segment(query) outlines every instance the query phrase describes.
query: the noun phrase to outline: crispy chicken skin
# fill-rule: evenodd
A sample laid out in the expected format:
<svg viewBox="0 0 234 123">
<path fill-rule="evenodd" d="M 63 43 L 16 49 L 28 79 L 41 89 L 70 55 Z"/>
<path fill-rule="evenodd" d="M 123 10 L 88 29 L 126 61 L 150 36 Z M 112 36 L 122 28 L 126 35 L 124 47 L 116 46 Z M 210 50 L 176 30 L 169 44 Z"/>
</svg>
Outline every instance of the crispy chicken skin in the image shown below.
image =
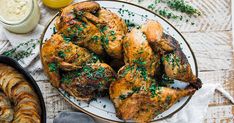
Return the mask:
<svg viewBox="0 0 234 123">
<path fill-rule="evenodd" d="M 124 58 L 125 64 L 129 63 L 131 65 L 138 65 L 139 67 L 143 67 L 147 69 L 147 73 L 152 76 L 155 74 L 156 66 L 160 66 L 159 65 L 160 58 L 155 55 L 146 38 L 142 31 L 138 29 L 134 28 L 131 32 L 127 34 L 123 42 L 124 52 Z"/>
<path fill-rule="evenodd" d="M 145 75 L 145 71 L 140 69 L 139 70 L 137 66 L 131 66 L 128 64 L 127 64 L 120 69 L 118 73 L 118 80 L 112 82 L 109 90 L 110 97 L 114 104 L 117 110 L 120 104 L 121 105 L 123 99 L 126 98 L 136 91 L 138 91 L 141 89 L 148 88 L 150 84 L 150 79 L 146 73 Z"/>
<path fill-rule="evenodd" d="M 144 123 L 148 122 L 153 118 L 159 114 L 163 112 L 168 109 L 181 98 L 186 96 L 191 95 L 195 92 L 195 89 L 186 89 L 182 90 L 169 88 L 165 87 L 161 87 L 155 91 L 156 95 L 154 96 L 152 96 L 152 91 L 154 91 L 155 90 L 148 90 L 148 91 L 141 90 L 140 92 L 136 93 L 135 93 L 128 98 L 123 101 L 122 105 L 119 106 L 118 111 L 118 116 L 125 120 L 133 119 L 140 123 Z"/>
<path fill-rule="evenodd" d="M 41 54 L 45 71 L 48 75 L 53 86 L 57 88 L 61 88 L 73 96 L 78 100 L 89 101 L 96 97 L 103 96 L 109 91 L 109 96 L 115 107 L 117 115 L 120 119 L 127 120 L 134 120 L 140 123 L 147 123 L 156 116 L 168 109 L 181 98 L 194 94 L 197 89 L 201 87 L 200 79 L 195 76 L 192 72 L 191 67 L 185 55 L 182 51 L 177 41 L 172 37 L 164 33 L 162 25 L 156 21 L 150 20 L 139 28 L 134 28 L 128 32 L 125 22 L 116 14 L 104 8 L 101 8 L 99 4 L 95 2 L 82 2 L 68 6 L 63 9 L 60 16 L 56 20 L 56 25 L 57 33 L 43 44 Z M 192 85 L 184 89 L 173 89 L 166 85 L 161 85 L 164 75 L 171 80 L 175 79 L 187 82 Z M 101 58 L 100 60 L 95 54 Z M 118 70 L 118 74 L 114 73 Z M 111 68 L 115 68 L 115 71 Z"/>
<path fill-rule="evenodd" d="M 96 23 L 101 24 L 105 23 L 100 19 L 92 14 L 91 12 L 95 12 L 99 10 L 100 8 L 99 4 L 95 2 L 82 2 L 72 5 L 71 5 L 63 9 L 60 16 L 56 19 L 56 25 L 55 23 L 56 28 L 58 31 L 58 33 L 62 34 L 65 38 L 80 46 L 87 48 L 95 53 L 100 55 L 105 53 L 101 43 L 101 33 L 98 28 L 97 29 Z"/>
<path fill-rule="evenodd" d="M 191 66 L 190 65 L 178 42 L 173 37 L 163 33 L 162 26 L 156 21 L 150 20 L 144 25 L 143 25 L 142 29 L 146 36 L 148 41 L 155 52 L 158 53 L 158 52 L 162 54 L 162 59 L 164 67 L 164 70 L 167 76 L 173 79 L 181 80 L 182 81 L 193 84 L 195 86 L 193 87 L 200 88 L 201 86 L 201 80 L 195 76 L 192 72 Z"/>
<path fill-rule="evenodd" d="M 57 34 L 55 34 L 48 40 L 43 44 L 41 52 L 42 59 L 44 67 L 44 69 L 49 76 L 53 86 L 58 87 L 59 87 L 60 83 L 60 79 L 59 70 L 60 69 L 67 71 L 74 70 L 82 67 L 80 66 L 88 62 L 93 62 L 93 56 L 89 51 L 74 44 L 70 42 L 66 42 L 61 35 Z"/>
<path fill-rule="evenodd" d="M 143 74 L 141 70 L 136 66 L 132 66 L 126 65 L 120 69 L 118 73 L 118 78 L 116 81 L 112 82 L 109 90 L 110 98 L 114 104 L 117 114 L 118 117 L 124 120 L 134 119 L 136 121 L 141 123 L 148 122 L 154 117 L 166 110 L 170 108 L 174 103 L 183 97 L 190 95 L 192 95 L 195 91 L 195 89 L 186 89 L 182 90 L 169 88 L 165 87 L 158 87 L 155 83 L 154 79 L 148 76 Z"/>
<path fill-rule="evenodd" d="M 172 37 L 166 34 L 164 34 L 164 36 L 165 40 L 166 40 L 172 44 L 173 44 L 177 47 L 176 48 L 173 52 L 169 53 L 165 53 L 162 58 L 163 60 L 164 70 L 167 76 L 173 79 L 175 79 L 190 83 L 196 88 L 201 88 L 202 84 L 200 79 L 196 77 L 193 73 L 190 65 L 178 42 Z"/>
<path fill-rule="evenodd" d="M 127 32 L 127 27 L 124 21 L 116 14 L 110 11 L 103 8 L 102 9 L 98 11 L 98 17 L 106 23 L 105 28 L 107 28 L 102 30 L 106 38 L 103 44 L 104 44 L 104 47 L 108 55 L 112 57 L 117 59 L 121 59 L 123 55 L 122 52 L 122 41 L 124 37 Z"/>
<path fill-rule="evenodd" d="M 78 2 L 80 3 L 73 4 L 64 8 L 63 10 L 62 8 L 61 15 L 56 19 L 56 23 L 55 25 L 57 30 L 60 30 L 63 26 L 73 24 L 77 22 L 77 19 L 76 14 L 81 15 L 81 14 L 83 15 L 85 13 L 90 13 L 88 14 L 87 14 L 88 18 L 92 20 L 92 18 L 98 19 L 94 16 L 89 14 L 91 14 L 93 12 L 95 12 L 100 9 L 100 5 L 98 3 L 94 2 Z"/>
<path fill-rule="evenodd" d="M 104 63 L 97 63 L 93 64 L 90 64 L 86 66 L 85 65 L 82 69 L 66 73 L 67 74 L 63 75 L 63 80 L 62 78 L 63 84 L 60 86 L 71 95 L 75 97 L 75 98 L 79 100 L 88 101 L 99 95 L 100 93 L 99 97 L 101 95 L 109 89 L 110 83 L 116 79 L 116 74 L 112 68 L 108 65 Z"/>
<path fill-rule="evenodd" d="M 170 42 L 169 42 L 163 38 L 162 38 L 164 33 L 163 32 L 163 28 L 159 22 L 153 20 L 149 20 L 146 24 L 142 25 L 142 28 L 141 29 L 146 36 L 147 40 L 150 43 L 151 47 L 155 50 L 159 50 L 156 48 L 160 48 L 168 52 L 170 52 L 174 50 L 175 50 L 175 46 Z"/>
</svg>

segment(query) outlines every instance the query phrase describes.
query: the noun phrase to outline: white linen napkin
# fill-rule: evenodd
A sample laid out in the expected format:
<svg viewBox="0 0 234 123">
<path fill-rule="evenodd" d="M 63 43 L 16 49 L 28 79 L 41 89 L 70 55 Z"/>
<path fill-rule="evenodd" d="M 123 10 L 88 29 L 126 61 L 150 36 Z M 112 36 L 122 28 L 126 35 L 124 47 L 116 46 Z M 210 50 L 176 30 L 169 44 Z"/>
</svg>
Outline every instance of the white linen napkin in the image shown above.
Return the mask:
<svg viewBox="0 0 234 123">
<path fill-rule="evenodd" d="M 43 32 L 44 28 L 44 26 L 38 24 L 36 28 L 32 31 L 28 33 L 24 34 L 17 34 L 10 32 L 7 30 L 3 28 L 0 29 L 2 31 L 0 35 L 0 39 L 7 40 L 8 40 L 11 46 L 10 48 L 9 47 L 9 45 L 8 45 L 4 47 L 8 47 L 7 49 L 16 48 L 17 46 L 21 45 L 21 46 L 20 47 L 16 49 L 16 53 L 19 52 L 24 51 L 29 48 L 31 48 L 28 50 L 32 50 L 31 54 L 27 57 L 23 58 L 18 61 L 22 67 L 26 68 L 27 67 L 38 57 L 40 49 L 40 44 L 39 40 L 42 32 Z M 36 66 L 41 68 L 41 65 L 37 64 L 38 65 Z M 0 52 L 1 55 L 4 52 Z M 21 44 L 26 44 L 24 45 Z M 2 48 L 4 48 L 3 46 Z M 36 46 L 33 46 L 34 45 Z"/>
</svg>

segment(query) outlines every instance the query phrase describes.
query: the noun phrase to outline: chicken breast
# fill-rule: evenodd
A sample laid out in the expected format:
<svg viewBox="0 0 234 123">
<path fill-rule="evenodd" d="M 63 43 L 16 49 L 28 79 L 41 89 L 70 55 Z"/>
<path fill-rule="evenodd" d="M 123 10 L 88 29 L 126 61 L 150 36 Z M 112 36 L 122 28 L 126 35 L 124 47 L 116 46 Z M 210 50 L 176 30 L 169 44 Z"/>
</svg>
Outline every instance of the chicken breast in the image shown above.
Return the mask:
<svg viewBox="0 0 234 123">
<path fill-rule="evenodd" d="M 111 58 L 121 59 L 123 55 L 122 50 L 122 41 L 124 37 L 127 32 L 127 27 L 124 21 L 116 14 L 106 9 L 103 8 L 98 11 L 98 17 L 106 23 L 105 28 L 104 26 L 101 30 L 104 34 L 105 37 L 103 41 L 104 46 L 105 50 L 109 56 L 113 57 Z"/>
<path fill-rule="evenodd" d="M 127 35 L 125 39 L 123 44 L 124 50 L 124 60 L 126 65 L 127 63 L 131 65 L 135 64 L 140 67 L 141 67 L 146 70 L 149 75 L 153 76 L 155 75 L 156 67 L 156 66 L 159 67 L 160 59 L 160 58 L 155 55 L 147 40 L 145 35 L 144 34 L 141 30 L 135 28 L 129 33 Z"/>
</svg>

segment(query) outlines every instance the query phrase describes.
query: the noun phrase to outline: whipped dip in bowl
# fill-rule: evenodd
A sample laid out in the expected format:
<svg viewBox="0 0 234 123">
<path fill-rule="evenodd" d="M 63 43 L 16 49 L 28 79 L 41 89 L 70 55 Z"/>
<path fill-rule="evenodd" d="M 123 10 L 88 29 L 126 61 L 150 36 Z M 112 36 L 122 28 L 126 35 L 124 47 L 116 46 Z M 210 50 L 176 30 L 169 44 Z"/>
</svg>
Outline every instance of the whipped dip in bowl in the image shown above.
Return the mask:
<svg viewBox="0 0 234 123">
<path fill-rule="evenodd" d="M 40 14 L 39 7 L 37 3 L 37 0 L 0 0 L 0 12 L 1 10 L 0 17 L 0 22 L 3 26 L 4 27 L 10 31 L 16 33 L 25 33 L 29 32 L 35 28 L 38 23 L 40 18 Z"/>
</svg>

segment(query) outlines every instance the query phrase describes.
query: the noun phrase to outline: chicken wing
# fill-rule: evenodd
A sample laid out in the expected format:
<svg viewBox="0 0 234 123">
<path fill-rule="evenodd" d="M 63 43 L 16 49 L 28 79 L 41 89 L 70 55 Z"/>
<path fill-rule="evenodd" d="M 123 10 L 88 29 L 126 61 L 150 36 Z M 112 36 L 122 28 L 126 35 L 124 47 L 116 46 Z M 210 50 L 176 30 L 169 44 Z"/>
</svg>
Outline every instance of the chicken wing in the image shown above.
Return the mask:
<svg viewBox="0 0 234 123">
<path fill-rule="evenodd" d="M 147 72 L 148 73 L 152 76 L 154 75 L 156 70 L 159 66 L 160 57 L 159 57 L 156 55 L 154 53 L 147 40 L 146 41 L 146 37 L 141 30 L 135 28 L 129 33 L 128 33 L 123 42 L 124 54 L 124 59 L 125 63 L 129 63 L 131 65 L 135 64 L 139 66 L 139 67 L 143 67 L 146 68 Z"/>
<path fill-rule="evenodd" d="M 159 48 L 160 48 L 165 51 L 170 52 L 171 52 L 176 49 L 175 48 L 174 44 L 173 44 L 170 42 L 169 42 L 163 38 L 162 38 L 164 33 L 163 32 L 163 28 L 159 22 L 153 20 L 149 20 L 146 24 L 142 25 L 142 28 L 141 29 L 146 36 L 147 40 L 148 41 L 155 52 L 159 52 Z"/>
<path fill-rule="evenodd" d="M 116 74 L 112 68 L 108 65 L 104 63 L 96 63 L 94 64 L 90 64 L 83 67 L 82 69 L 70 72 L 63 74 L 61 80 L 62 82 L 61 87 L 71 95 L 75 97 L 76 99 L 85 101 L 89 101 L 95 97 L 100 96 L 106 93 L 106 92 L 109 88 L 110 83 L 116 79 Z"/>
<path fill-rule="evenodd" d="M 110 11 L 103 8 L 102 9 L 98 11 L 98 17 L 106 23 L 106 26 L 101 29 L 101 30 L 104 34 L 105 35 L 105 39 L 103 41 L 104 47 L 108 55 L 112 57 L 117 59 L 121 59 L 123 55 L 122 54 L 122 41 L 124 37 L 127 32 L 127 27 L 124 21 L 116 14 Z"/>
</svg>

